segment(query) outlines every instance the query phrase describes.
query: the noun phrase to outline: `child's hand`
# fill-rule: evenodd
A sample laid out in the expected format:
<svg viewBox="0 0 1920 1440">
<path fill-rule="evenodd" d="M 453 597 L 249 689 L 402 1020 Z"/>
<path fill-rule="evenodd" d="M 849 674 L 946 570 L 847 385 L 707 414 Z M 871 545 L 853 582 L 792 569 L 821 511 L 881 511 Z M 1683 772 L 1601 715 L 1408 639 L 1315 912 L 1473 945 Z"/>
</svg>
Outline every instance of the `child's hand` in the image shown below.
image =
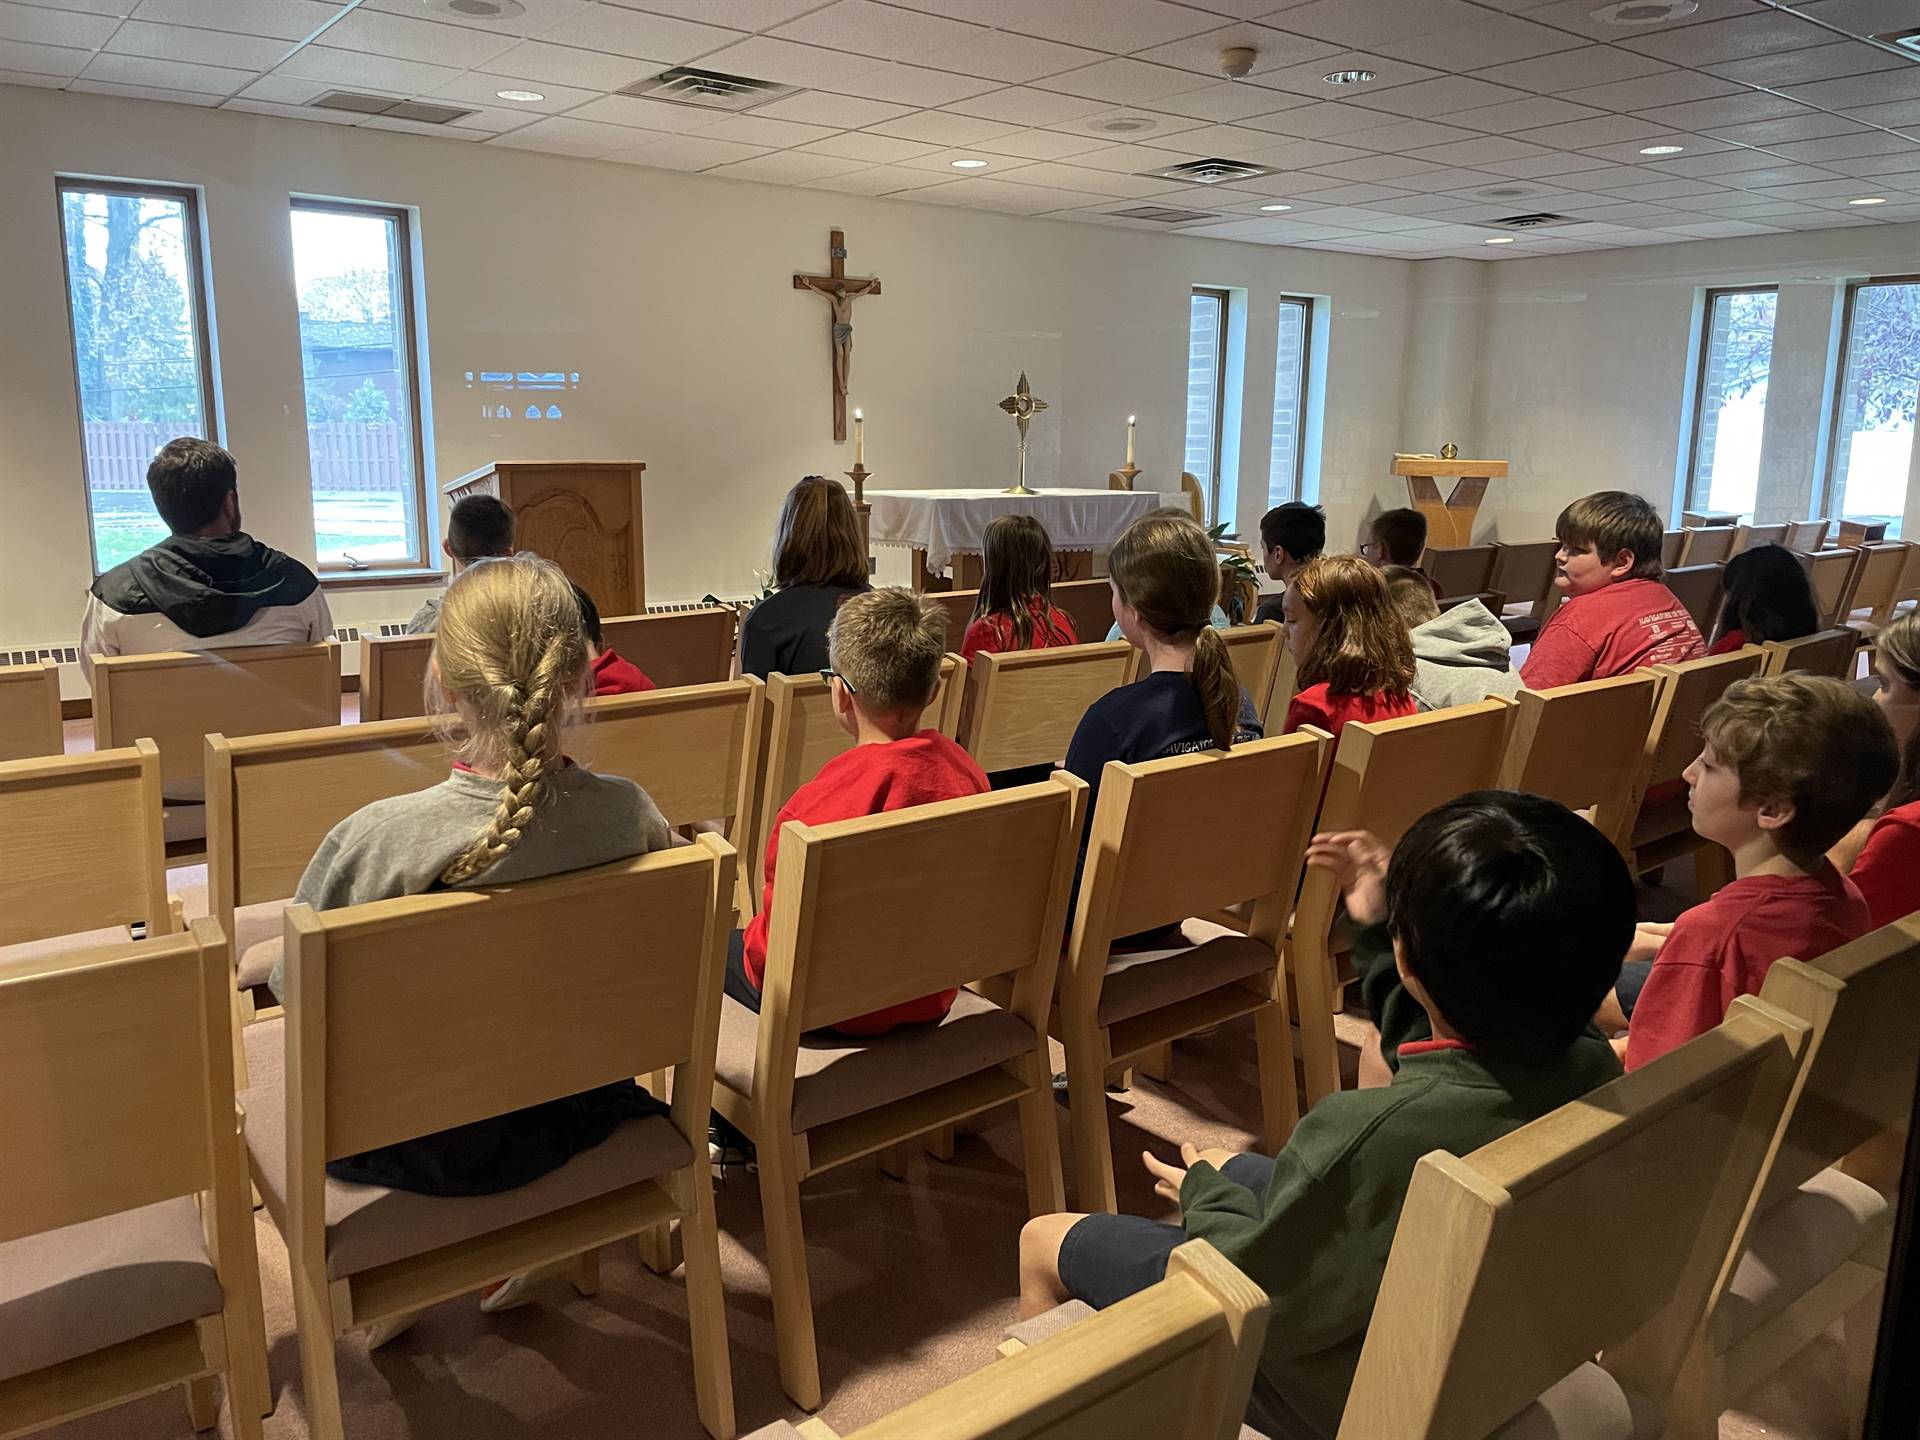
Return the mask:
<svg viewBox="0 0 1920 1440">
<path fill-rule="evenodd" d="M 1635 935 L 1625 958 L 1629 961 L 1651 963 L 1656 960 L 1663 943 L 1673 928 L 1673 923 L 1641 922 L 1636 925 Z"/>
<path fill-rule="evenodd" d="M 1391 850 L 1376 836 L 1366 830 L 1315 834 L 1309 846 L 1306 859 L 1309 865 L 1329 872 L 1340 886 L 1349 916 L 1360 925 L 1379 925 L 1386 917 L 1385 881 Z"/>
</svg>

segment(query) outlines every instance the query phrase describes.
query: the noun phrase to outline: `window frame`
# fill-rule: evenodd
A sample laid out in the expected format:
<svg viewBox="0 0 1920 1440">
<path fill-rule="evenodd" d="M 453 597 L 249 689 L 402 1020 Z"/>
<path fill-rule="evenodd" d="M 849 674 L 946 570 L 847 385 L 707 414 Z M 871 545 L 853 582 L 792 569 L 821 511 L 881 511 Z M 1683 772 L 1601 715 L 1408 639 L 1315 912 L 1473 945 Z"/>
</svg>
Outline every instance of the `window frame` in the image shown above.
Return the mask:
<svg viewBox="0 0 1920 1440">
<path fill-rule="evenodd" d="M 1839 464 L 1846 405 L 1846 393 L 1857 296 L 1862 289 L 1893 285 L 1920 285 L 1920 273 L 1882 276 L 1869 276 L 1847 281 L 1844 291 L 1833 374 L 1824 471 L 1819 488 L 1820 506 L 1817 515 L 1830 517 L 1836 529 L 1843 519 Z M 1913 445 L 1920 448 L 1920 423 L 1917 423 Z M 1909 465 L 1911 472 L 1912 456 L 1910 452 Z"/>
<path fill-rule="evenodd" d="M 1687 444 L 1683 510 L 1703 512 L 1709 508 L 1699 490 L 1702 479 L 1701 466 L 1701 439 L 1704 432 L 1707 378 L 1711 363 L 1715 305 L 1722 297 L 1749 294 L 1770 294 L 1776 297 L 1775 324 L 1777 330 L 1779 285 L 1775 283 L 1705 288 L 1699 336 L 1699 351 L 1694 375 L 1692 414 Z M 1770 341 L 1769 376 L 1771 368 L 1771 345 Z"/>
<path fill-rule="evenodd" d="M 72 291 L 72 258 L 68 250 L 64 205 L 68 193 L 117 195 L 143 199 L 155 198 L 180 202 L 183 212 L 183 242 L 204 429 L 208 432 L 202 438 L 224 446 L 224 426 L 216 383 L 209 289 L 211 278 L 206 266 L 200 189 L 184 184 L 103 179 L 57 173 L 55 177 L 55 212 L 59 233 L 62 301 L 67 323 L 86 514 L 89 563 L 96 580 L 100 575 L 93 492 L 87 455 L 86 404 L 82 386 Z"/>
<path fill-rule="evenodd" d="M 1299 375 L 1296 399 L 1295 436 L 1292 472 L 1288 482 L 1289 494 L 1282 501 L 1273 497 L 1271 460 L 1272 432 L 1270 425 L 1268 452 L 1269 457 L 1268 506 L 1304 499 L 1307 446 L 1308 403 L 1314 376 L 1314 348 L 1315 302 L 1312 296 L 1283 294 L 1276 305 L 1276 318 L 1284 314 L 1288 306 L 1299 306 L 1302 312 Z M 1279 339 L 1276 335 L 1275 409 L 1279 402 Z"/>
<path fill-rule="evenodd" d="M 356 566 L 337 561 L 323 561 L 319 555 L 317 513 L 313 520 L 316 574 L 324 583 L 333 584 L 368 577 L 401 574 L 409 578 L 442 573 L 434 557 L 427 490 L 427 463 L 423 417 L 421 358 L 417 337 L 415 280 L 417 263 L 411 212 L 407 207 L 377 202 L 303 196 L 291 195 L 288 212 L 290 229 L 293 215 L 299 211 L 380 217 L 396 225 L 396 299 L 401 321 L 399 332 L 407 366 L 410 445 L 413 453 L 412 483 L 417 549 L 407 558 L 372 561 Z M 296 330 L 299 322 L 299 301 L 296 262 L 295 293 Z M 307 485 L 310 514 L 314 503 L 310 467 Z M 303 394 L 306 379 L 304 357 L 302 361 Z M 309 468 L 313 461 L 309 439 Z"/>
<path fill-rule="evenodd" d="M 1189 354 L 1192 346 L 1191 302 L 1194 297 L 1207 297 L 1218 309 L 1216 360 L 1214 377 L 1210 474 L 1200 478 L 1208 498 L 1208 515 L 1218 515 L 1222 482 L 1229 334 L 1232 292 L 1224 287 L 1195 285 L 1190 288 L 1189 305 Z"/>
</svg>

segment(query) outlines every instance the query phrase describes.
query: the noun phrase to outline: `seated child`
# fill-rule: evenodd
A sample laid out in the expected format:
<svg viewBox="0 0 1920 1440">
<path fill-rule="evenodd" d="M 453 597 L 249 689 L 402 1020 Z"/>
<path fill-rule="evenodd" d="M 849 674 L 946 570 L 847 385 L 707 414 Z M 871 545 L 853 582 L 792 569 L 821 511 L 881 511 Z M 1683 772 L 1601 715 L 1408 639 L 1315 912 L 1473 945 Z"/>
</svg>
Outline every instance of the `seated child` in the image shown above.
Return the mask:
<svg viewBox="0 0 1920 1440">
<path fill-rule="evenodd" d="M 1870 931 L 1873 922 L 1861 893 L 1825 856 L 1890 788 L 1898 772 L 1898 754 L 1889 725 L 1872 701 L 1838 679 L 1791 673 L 1735 682 L 1701 719 L 1702 751 L 1685 772 L 1694 831 L 1731 852 L 1736 878 L 1705 902 L 1683 913 L 1662 938 L 1657 927 L 1643 927 L 1621 976 L 1619 1012 L 1629 1020 L 1625 1057 L 1631 1070 L 1719 1024 L 1736 996 L 1757 993 L 1772 962 L 1787 956 L 1810 961 Z"/>
<path fill-rule="evenodd" d="M 1194 520 L 1190 510 L 1177 506 L 1161 506 L 1147 512 L 1147 516 L 1181 520 L 1193 524 L 1205 534 L 1205 529 Z M 1232 621 L 1217 599 L 1210 612 L 1210 624 L 1217 630 L 1225 630 L 1231 627 Z M 1116 618 L 1105 638 L 1110 642 L 1125 638 L 1120 623 Z"/>
<path fill-rule="evenodd" d="M 1920 615 L 1910 612 L 1880 631 L 1875 664 L 1881 686 L 1874 698 L 1889 722 L 1901 749 L 1900 774 L 1849 869 L 1849 877 L 1867 902 L 1875 929 L 1920 910 Z"/>
<path fill-rule="evenodd" d="M 1441 611 L 1427 578 L 1418 571 L 1395 564 L 1382 568 L 1396 610 L 1409 630 L 1415 669 L 1412 694 L 1422 712 L 1477 702 L 1493 696 L 1511 698 L 1522 688 L 1519 674 L 1510 667 L 1511 634 L 1476 596 Z"/>
<path fill-rule="evenodd" d="M 1609 491 L 1582 497 L 1562 511 L 1557 521 L 1556 589 L 1568 599 L 1550 617 L 1532 646 L 1521 673 L 1526 688 L 1539 690 L 1625 674 L 1647 666 L 1685 662 L 1705 655 L 1705 644 L 1691 615 L 1661 581 L 1662 528 L 1657 514 L 1645 499 L 1629 492 Z"/>
<path fill-rule="evenodd" d="M 618 861 L 669 846 L 669 827 L 648 795 L 630 779 L 595 774 L 565 757 L 565 724 L 585 689 L 588 653 L 572 585 L 556 565 L 529 554 L 468 566 L 450 584 L 438 616 L 429 671 L 447 710 L 459 720 L 458 758 L 448 779 L 419 792 L 375 801 L 338 823 L 323 840 L 298 884 L 296 901 L 324 910 L 455 887 L 504 885 Z M 631 1081 L 622 1082 L 331 1162 L 327 1173 L 343 1180 L 437 1195 L 480 1195 L 526 1185 L 604 1140 L 624 1119 L 664 1112 L 664 1107 Z M 486 1291 L 483 1308 L 495 1311 L 523 1301 L 526 1277 L 518 1276 Z M 411 1321 L 402 1315 L 370 1331 L 370 1344 L 384 1343 Z M 269 986 L 284 999 L 284 970 L 276 963 Z"/>
<path fill-rule="evenodd" d="M 638 667 L 603 645 L 603 630 L 597 606 L 585 589 L 576 584 L 573 588 L 580 609 L 583 628 L 589 651 L 592 693 L 597 696 L 651 691 L 657 687 Z"/>
<path fill-rule="evenodd" d="M 447 534 L 441 545 L 456 577 L 475 560 L 509 556 L 514 553 L 516 522 L 515 513 L 497 497 L 486 495 L 469 495 L 456 502 L 449 513 Z M 424 601 L 407 623 L 407 634 L 417 634 L 433 632 L 445 591 Z"/>
<path fill-rule="evenodd" d="M 982 581 L 972 619 L 964 635 L 961 654 L 969 666 L 977 653 L 1050 648 L 1079 643 L 1071 617 L 1053 606 L 1050 591 L 1054 559 L 1049 535 L 1040 521 L 1030 515 L 1010 514 L 993 519 L 984 532 Z"/>
<path fill-rule="evenodd" d="M 1324 510 L 1304 502 L 1294 501 L 1275 507 L 1264 514 L 1260 522 L 1264 570 L 1268 577 L 1286 587 L 1305 564 L 1320 555 L 1325 546 L 1326 524 Z M 1283 595 L 1269 595 L 1262 599 L 1256 610 L 1255 623 L 1283 622 Z"/>
<path fill-rule="evenodd" d="M 1727 563 L 1721 577 L 1725 598 L 1709 654 L 1731 653 L 1748 644 L 1797 639 L 1812 635 L 1821 628 L 1808 574 L 1792 553 L 1780 545 L 1761 545 L 1734 555 Z"/>
<path fill-rule="evenodd" d="M 1312 560 L 1293 577 L 1284 595 L 1288 646 L 1296 662 L 1297 690 L 1286 715 L 1285 733 L 1313 724 L 1337 737 L 1347 720 L 1379 721 L 1418 713 L 1412 690 L 1416 672 L 1412 642 L 1380 571 L 1356 555 L 1331 555 Z"/>
<path fill-rule="evenodd" d="M 1339 876 L 1356 929 L 1354 952 L 1397 1074 L 1385 1088 L 1337 1092 L 1313 1107 L 1276 1158 L 1183 1148 L 1180 1166 L 1142 1155 L 1160 1196 L 1180 1207 L 1177 1225 L 1120 1215 L 1049 1215 L 1028 1221 L 1021 1238 L 1021 1316 L 1028 1319 L 1072 1297 L 1102 1309 L 1163 1279 L 1170 1251 L 1192 1237 L 1206 1239 L 1270 1296 L 1270 1318 L 1247 1418 L 1256 1429 L 1276 1437 L 1334 1437 L 1339 1426 L 1412 1172 L 1421 1157 L 1439 1148 L 1462 1156 L 1618 1077 L 1619 1061 L 1587 1020 L 1611 986 L 1634 926 L 1635 888 L 1622 858 L 1592 826 L 1552 801 L 1520 793 L 1481 791 L 1451 801 L 1417 821 L 1392 852 L 1362 832 L 1315 837 L 1313 861 Z"/>
<path fill-rule="evenodd" d="M 767 843 L 763 904 L 746 929 L 733 933 L 726 973 L 726 995 L 758 1013 L 766 963 L 780 833 L 788 820 L 817 825 L 987 792 L 988 778 L 960 746 L 937 730 L 920 728 L 923 713 L 937 691 L 946 638 L 944 613 L 932 603 L 903 589 L 885 588 L 852 595 L 838 608 L 829 633 L 832 697 L 837 721 L 856 740 L 853 748 L 828 761 L 814 778 L 794 792 L 777 816 Z M 833 1029 L 849 1036 L 877 1036 L 906 1023 L 937 1021 L 946 1015 L 958 992 L 947 990 L 839 1023 Z"/>
<path fill-rule="evenodd" d="M 1369 528 L 1368 538 L 1361 548 L 1361 555 L 1382 567 L 1399 566 L 1418 572 L 1428 535 L 1428 520 L 1419 511 L 1404 507 L 1384 511 L 1373 520 Z"/>
</svg>

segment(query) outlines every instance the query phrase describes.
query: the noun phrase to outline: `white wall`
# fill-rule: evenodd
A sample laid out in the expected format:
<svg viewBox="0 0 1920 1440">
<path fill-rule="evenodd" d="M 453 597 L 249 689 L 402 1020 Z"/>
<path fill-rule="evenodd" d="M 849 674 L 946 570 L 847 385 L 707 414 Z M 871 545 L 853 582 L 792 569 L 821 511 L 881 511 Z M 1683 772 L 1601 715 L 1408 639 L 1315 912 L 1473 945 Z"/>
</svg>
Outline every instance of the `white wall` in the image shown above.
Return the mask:
<svg viewBox="0 0 1920 1440">
<path fill-rule="evenodd" d="M 1014 429 L 996 406 L 1023 367 L 1052 408 L 1032 428 L 1035 481 L 1098 486 L 1123 457 L 1125 416 L 1139 414 L 1141 483 L 1176 489 L 1182 440 L 1189 286 L 1199 283 L 1244 287 L 1250 300 L 1240 525 L 1247 529 L 1264 509 L 1276 305 L 1282 292 L 1333 296 L 1323 489 L 1339 545 L 1351 540 L 1398 447 L 1412 264 L 1380 258 L 1209 241 L 663 173 L 599 162 L 160 104 L 0 86 L 0 315 L 0 411 L 10 523 L 0 552 L 0 644 L 72 640 L 90 571 L 80 448 L 53 183 L 59 173 L 202 185 L 227 441 L 240 461 L 247 528 L 267 542 L 311 559 L 312 533 L 287 203 L 292 191 L 418 206 L 424 259 L 438 481 L 498 458 L 640 459 L 648 462 L 646 532 L 651 600 L 745 591 L 762 564 L 781 493 L 800 473 L 845 471 L 852 449 L 831 443 L 826 305 L 791 288 L 792 272 L 821 270 L 830 226 L 847 229 L 851 273 L 882 276 L 885 294 L 857 303 L 852 395 L 868 414 L 867 457 L 881 487 L 1011 483 Z M 585 378 L 562 426 L 511 430 L 484 419 L 461 373 L 478 368 L 577 368 Z M 354 623 L 406 616 L 419 591 L 335 591 L 335 614 Z"/>
</svg>

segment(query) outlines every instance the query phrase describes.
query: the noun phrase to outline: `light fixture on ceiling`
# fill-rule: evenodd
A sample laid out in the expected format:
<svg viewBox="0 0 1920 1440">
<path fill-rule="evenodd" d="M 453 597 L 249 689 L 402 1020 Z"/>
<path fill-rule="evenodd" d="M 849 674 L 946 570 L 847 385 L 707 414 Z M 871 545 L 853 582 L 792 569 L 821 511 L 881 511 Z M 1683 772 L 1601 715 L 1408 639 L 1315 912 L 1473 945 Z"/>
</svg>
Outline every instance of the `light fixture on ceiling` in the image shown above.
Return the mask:
<svg viewBox="0 0 1920 1440">
<path fill-rule="evenodd" d="M 1090 128 L 1106 133 L 1124 134 L 1135 133 L 1155 128 L 1157 121 L 1147 116 L 1135 115 L 1123 115 L 1094 123 Z"/>
<path fill-rule="evenodd" d="M 1222 49 L 1219 55 L 1220 72 L 1228 79 L 1235 80 L 1243 78 L 1250 73 L 1257 56 L 1257 49 L 1245 46 L 1231 46 Z"/>
<path fill-rule="evenodd" d="M 1639 150 L 1640 154 L 1648 156 L 1664 156 L 1682 153 L 1684 146 L 1669 144 L 1661 144 L 1644 147 Z"/>
<path fill-rule="evenodd" d="M 1290 204 L 1276 203 L 1259 206 L 1259 209 L 1263 212 L 1284 212 L 1289 211 L 1293 208 Z"/>
<path fill-rule="evenodd" d="M 1885 204 L 1886 200 L 1882 197 L 1862 197 L 1848 200 L 1848 204 L 1852 206 L 1875 206 Z"/>
<path fill-rule="evenodd" d="M 519 0 L 422 0 L 424 7 L 430 10 L 466 19 L 481 20 L 503 20 L 520 18 L 526 14 L 526 6 Z"/>
<path fill-rule="evenodd" d="M 986 160 L 974 158 L 958 159 L 950 162 L 951 168 L 969 170 L 986 168 L 988 164 Z"/>
<path fill-rule="evenodd" d="M 1602 23 L 1633 27 L 1653 25 L 1693 15 L 1699 8 L 1698 0 L 1617 0 L 1590 11 L 1590 18 Z"/>
<path fill-rule="evenodd" d="M 1375 72 L 1365 69 L 1346 69 L 1333 71 L 1323 76 L 1324 82 L 1331 85 L 1344 86 L 1369 82 L 1377 78 Z"/>
<path fill-rule="evenodd" d="M 1491 237 L 1482 242 L 1487 245 L 1507 245 L 1515 243 L 1514 237 Z"/>
<path fill-rule="evenodd" d="M 518 103 L 531 103 L 545 100 L 543 92 L 521 89 L 507 89 L 496 92 L 496 98 Z"/>
</svg>

